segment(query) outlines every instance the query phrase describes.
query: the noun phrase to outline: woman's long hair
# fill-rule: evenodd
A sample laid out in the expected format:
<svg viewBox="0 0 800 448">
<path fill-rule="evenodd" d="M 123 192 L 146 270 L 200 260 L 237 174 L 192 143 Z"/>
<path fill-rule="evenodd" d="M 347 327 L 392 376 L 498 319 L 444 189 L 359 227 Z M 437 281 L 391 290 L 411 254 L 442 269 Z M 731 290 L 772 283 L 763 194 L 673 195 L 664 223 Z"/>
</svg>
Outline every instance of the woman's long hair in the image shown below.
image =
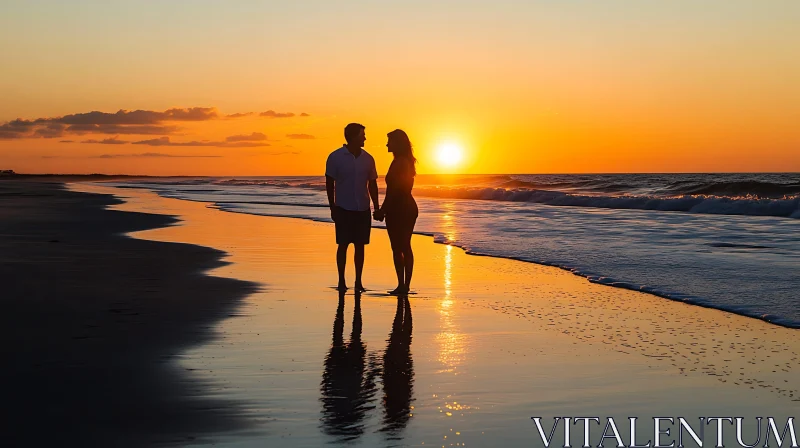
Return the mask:
<svg viewBox="0 0 800 448">
<path fill-rule="evenodd" d="M 387 134 L 389 140 L 396 143 L 397 148 L 394 152 L 395 157 L 405 159 L 409 161 L 413 173 L 416 174 L 415 165 L 417 160 L 413 153 L 413 147 L 407 134 L 403 130 L 397 129 Z"/>
</svg>

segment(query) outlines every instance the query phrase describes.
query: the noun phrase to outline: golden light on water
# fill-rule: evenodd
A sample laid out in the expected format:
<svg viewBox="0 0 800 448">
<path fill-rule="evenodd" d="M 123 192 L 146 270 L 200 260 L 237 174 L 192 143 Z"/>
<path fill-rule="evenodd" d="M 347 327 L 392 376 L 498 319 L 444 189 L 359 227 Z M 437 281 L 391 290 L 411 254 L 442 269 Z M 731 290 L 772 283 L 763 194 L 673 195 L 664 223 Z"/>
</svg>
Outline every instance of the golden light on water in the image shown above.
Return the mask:
<svg viewBox="0 0 800 448">
<path fill-rule="evenodd" d="M 446 248 L 445 265 L 444 279 L 445 295 L 445 300 L 452 302 L 451 296 L 452 276 L 452 246 L 448 245 Z"/>
<path fill-rule="evenodd" d="M 441 225 L 445 236 L 445 242 L 449 244 L 456 240 L 455 211 L 455 206 L 453 202 L 447 202 L 442 205 L 445 211 L 445 212 L 442 216 L 442 221 Z M 444 277 L 448 278 L 449 274 L 446 272 Z M 446 269 L 449 269 L 449 264 L 446 264 Z M 450 253 L 448 250 L 448 257 Z"/>
<path fill-rule="evenodd" d="M 455 320 L 456 304 L 452 297 L 452 256 L 453 246 L 446 246 L 444 276 L 443 275 L 444 296 L 439 304 L 438 309 L 440 317 L 440 333 L 436 335 L 436 340 L 439 345 L 438 359 L 443 365 L 442 370 L 439 372 L 458 374 L 457 369 L 463 362 L 467 344 L 466 335 L 459 331 L 458 326 Z"/>
<path fill-rule="evenodd" d="M 458 320 L 458 302 L 453 299 L 453 246 L 447 244 L 444 259 L 443 281 L 444 295 L 438 306 L 438 312 L 440 316 L 440 331 L 436 336 L 436 341 L 439 345 L 438 360 L 443 366 L 437 373 L 459 375 L 459 368 L 464 364 L 470 342 L 468 335 L 460 331 Z M 457 416 L 478 408 L 464 404 L 454 400 L 450 401 L 454 396 L 454 394 L 443 395 L 444 403 L 438 407 L 438 411 L 447 417 Z M 445 219 L 452 224 L 452 216 L 448 213 Z M 438 398 L 437 394 L 433 394 L 433 398 Z M 450 434 L 453 434 L 454 430 L 450 428 Z M 455 435 L 461 435 L 456 430 Z M 464 444 L 457 443 L 458 447 Z M 447 434 L 443 437 L 447 440 Z"/>
</svg>

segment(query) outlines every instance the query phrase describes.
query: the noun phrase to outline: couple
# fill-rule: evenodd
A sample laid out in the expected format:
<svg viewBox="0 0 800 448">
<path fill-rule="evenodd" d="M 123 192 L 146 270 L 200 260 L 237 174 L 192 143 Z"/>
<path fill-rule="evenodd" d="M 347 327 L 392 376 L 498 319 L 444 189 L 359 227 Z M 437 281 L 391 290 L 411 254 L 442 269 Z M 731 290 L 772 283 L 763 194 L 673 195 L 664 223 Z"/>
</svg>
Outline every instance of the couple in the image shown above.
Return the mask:
<svg viewBox="0 0 800 448">
<path fill-rule="evenodd" d="M 356 272 L 355 287 L 356 292 L 363 292 L 362 275 L 364 260 L 364 246 L 370 242 L 371 218 L 380 221 L 386 220 L 386 227 L 390 240 L 398 283 L 397 287 L 388 293 L 395 295 L 408 295 L 413 269 L 414 260 L 411 245 L 411 237 L 418 214 L 417 205 L 411 194 L 414 182 L 416 160 L 407 134 L 399 129 L 388 133 L 387 149 L 394 155 L 394 159 L 385 177 L 386 189 L 383 205 L 379 205 L 377 180 L 378 176 L 374 158 L 363 149 L 366 138 L 364 125 L 350 122 L 344 129 L 346 144 L 329 155 L 326 165 L 326 188 L 332 219 L 335 224 L 337 250 L 338 288 L 341 292 L 347 289 L 344 276 L 348 246 L 353 243 L 355 250 L 354 259 Z M 370 197 L 375 209 L 370 217 Z"/>
</svg>

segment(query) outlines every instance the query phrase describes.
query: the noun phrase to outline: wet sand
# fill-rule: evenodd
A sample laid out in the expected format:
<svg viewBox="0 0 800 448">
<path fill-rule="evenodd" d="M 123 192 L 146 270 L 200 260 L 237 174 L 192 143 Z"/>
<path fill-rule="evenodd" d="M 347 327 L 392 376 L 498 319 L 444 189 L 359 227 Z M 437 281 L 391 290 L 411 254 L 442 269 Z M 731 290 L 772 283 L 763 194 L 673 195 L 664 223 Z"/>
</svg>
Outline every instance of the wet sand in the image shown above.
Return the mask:
<svg viewBox="0 0 800 448">
<path fill-rule="evenodd" d="M 156 443 L 183 442 L 194 434 L 247 428 L 248 422 L 240 403 L 232 399 L 205 397 L 206 381 L 192 377 L 174 362 L 175 357 L 189 348 L 212 340 L 215 324 L 228 315 L 256 285 L 250 282 L 204 276 L 202 271 L 223 266 L 221 251 L 184 244 L 147 241 L 126 237 L 121 234 L 175 224 L 176 220 L 169 216 L 104 210 L 119 201 L 109 196 L 81 194 L 63 190 L 61 183 L 19 179 L 0 181 L 0 274 L 3 310 L 0 325 L 3 367 L 0 371 L 3 408 L 1 444 L 8 447 L 61 446 L 141 446 Z"/>
<path fill-rule="evenodd" d="M 366 286 L 374 290 L 357 297 L 350 292 L 342 298 L 332 287 L 335 283 L 333 228 L 331 224 L 221 212 L 204 204 L 162 198 L 145 191 L 79 184 L 76 189 L 120 193 L 127 201 L 116 209 L 173 214 L 182 220 L 180 225 L 134 233 L 135 238 L 189 243 L 225 250 L 231 264 L 211 271 L 214 275 L 261 283 L 264 290 L 247 297 L 234 314 L 215 327 L 220 337 L 185 352 L 176 362 L 212 386 L 207 398 L 241 401 L 251 417 L 258 418 L 257 433 L 231 431 L 196 440 L 233 446 L 542 446 L 530 417 L 577 416 L 652 417 L 743 416 L 792 416 L 800 409 L 798 361 L 800 332 L 716 310 L 678 303 L 646 294 L 594 284 L 560 269 L 510 260 L 471 256 L 456 248 L 433 243 L 430 237 L 413 236 L 417 265 L 409 304 L 381 293 L 395 286 L 386 232 L 374 228 L 364 276 Z"/>
</svg>

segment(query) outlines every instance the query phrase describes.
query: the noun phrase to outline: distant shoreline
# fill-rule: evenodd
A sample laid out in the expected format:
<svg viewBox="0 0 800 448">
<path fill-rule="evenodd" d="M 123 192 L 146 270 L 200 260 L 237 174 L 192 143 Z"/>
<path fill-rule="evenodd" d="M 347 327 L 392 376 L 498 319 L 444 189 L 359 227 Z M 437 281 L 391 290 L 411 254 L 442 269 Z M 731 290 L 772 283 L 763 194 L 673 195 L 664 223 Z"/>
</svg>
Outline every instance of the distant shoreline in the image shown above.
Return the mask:
<svg viewBox="0 0 800 448">
<path fill-rule="evenodd" d="M 15 173 L 11 174 L 0 175 L 0 180 L 4 181 L 25 180 L 52 180 L 60 182 L 65 182 L 85 180 L 99 180 L 126 179 L 145 178 L 160 177 L 162 176 L 134 175 L 122 175 L 116 174 L 112 175 L 104 174 L 34 174 Z"/>
</svg>

